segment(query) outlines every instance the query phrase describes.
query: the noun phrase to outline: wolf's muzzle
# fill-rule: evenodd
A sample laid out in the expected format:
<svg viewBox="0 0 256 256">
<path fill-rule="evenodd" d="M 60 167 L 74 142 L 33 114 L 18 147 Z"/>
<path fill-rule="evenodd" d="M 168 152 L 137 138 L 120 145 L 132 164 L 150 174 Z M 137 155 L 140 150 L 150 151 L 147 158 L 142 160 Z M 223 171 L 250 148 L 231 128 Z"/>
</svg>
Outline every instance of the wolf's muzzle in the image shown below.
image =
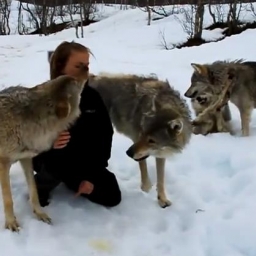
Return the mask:
<svg viewBox="0 0 256 256">
<path fill-rule="evenodd" d="M 147 155 L 137 158 L 135 158 L 136 154 L 135 155 L 132 147 L 130 147 L 126 152 L 127 156 L 128 156 L 134 160 L 137 161 L 141 161 L 149 157 L 149 155 Z"/>
</svg>

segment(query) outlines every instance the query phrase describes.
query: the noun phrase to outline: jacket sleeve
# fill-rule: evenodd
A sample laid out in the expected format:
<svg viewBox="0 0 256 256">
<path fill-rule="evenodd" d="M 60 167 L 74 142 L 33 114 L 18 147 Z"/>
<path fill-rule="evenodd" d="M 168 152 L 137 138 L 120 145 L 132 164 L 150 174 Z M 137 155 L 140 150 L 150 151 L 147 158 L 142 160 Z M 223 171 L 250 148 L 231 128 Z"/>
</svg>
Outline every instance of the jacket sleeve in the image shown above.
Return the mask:
<svg viewBox="0 0 256 256">
<path fill-rule="evenodd" d="M 101 179 L 100 174 L 103 171 L 108 167 L 108 162 L 111 156 L 112 143 L 113 135 L 113 129 L 109 114 L 105 105 L 100 95 L 96 91 L 97 95 L 97 105 L 96 109 L 98 113 L 97 120 L 95 123 L 95 127 L 98 127 L 99 131 L 94 136 L 94 144 L 92 153 L 96 157 L 92 157 L 85 160 L 87 164 L 86 170 L 84 173 L 84 180 L 87 180 L 93 183 L 96 179 Z"/>
</svg>

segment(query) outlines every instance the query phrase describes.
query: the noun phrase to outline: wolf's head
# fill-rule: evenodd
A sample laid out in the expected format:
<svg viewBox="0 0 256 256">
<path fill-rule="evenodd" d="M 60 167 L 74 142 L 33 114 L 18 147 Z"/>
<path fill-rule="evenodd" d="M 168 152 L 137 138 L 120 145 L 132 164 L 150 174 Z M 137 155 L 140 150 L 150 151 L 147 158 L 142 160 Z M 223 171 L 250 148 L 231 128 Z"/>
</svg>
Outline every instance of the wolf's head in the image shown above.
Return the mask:
<svg viewBox="0 0 256 256">
<path fill-rule="evenodd" d="M 44 98 L 46 102 L 44 103 L 47 105 L 47 109 L 49 109 L 49 115 L 53 110 L 53 114 L 55 114 L 58 119 L 62 119 L 66 118 L 71 115 L 77 115 L 79 112 L 79 107 L 81 94 L 84 87 L 84 82 L 76 78 L 66 75 L 62 75 L 57 78 L 47 81 L 30 89 L 35 92 L 39 95 L 41 95 L 40 98 Z"/>
<path fill-rule="evenodd" d="M 56 105 L 56 113 L 57 117 L 61 118 L 65 118 L 66 117 L 73 112 L 78 110 L 79 108 L 81 94 L 84 87 L 84 81 L 70 76 L 64 75 L 52 80 L 53 84 L 52 95 L 55 101 Z"/>
<path fill-rule="evenodd" d="M 194 71 L 191 77 L 191 84 L 190 86 L 184 94 L 185 97 L 189 98 L 194 99 L 203 95 L 206 91 L 207 86 L 212 88 L 207 92 L 208 94 L 207 98 L 208 97 L 212 94 L 219 94 L 222 88 L 221 86 L 223 83 L 222 79 L 226 76 L 226 72 L 230 72 L 229 71 L 228 69 L 224 69 L 220 64 L 218 66 L 215 62 L 215 64 L 211 65 L 198 64 L 192 63 L 191 65 L 194 69 Z"/>
<path fill-rule="evenodd" d="M 203 110 L 216 100 L 217 95 L 215 95 L 213 85 L 207 84 L 209 85 L 198 83 L 198 88 L 200 88 L 200 90 L 197 90 L 197 95 L 196 97 L 191 99 L 191 103 L 193 108 L 196 112 L 200 112 Z"/>
<path fill-rule="evenodd" d="M 166 158 L 172 154 L 181 151 L 187 140 L 186 135 L 187 128 L 187 124 L 180 115 L 170 108 L 161 108 L 161 103 L 157 103 L 157 101 L 153 100 L 152 108 L 148 113 L 144 113 L 143 117 L 141 121 L 141 133 L 138 139 L 126 152 L 127 155 L 137 161 L 145 159 L 149 156 L 153 156 L 161 158 Z"/>
</svg>

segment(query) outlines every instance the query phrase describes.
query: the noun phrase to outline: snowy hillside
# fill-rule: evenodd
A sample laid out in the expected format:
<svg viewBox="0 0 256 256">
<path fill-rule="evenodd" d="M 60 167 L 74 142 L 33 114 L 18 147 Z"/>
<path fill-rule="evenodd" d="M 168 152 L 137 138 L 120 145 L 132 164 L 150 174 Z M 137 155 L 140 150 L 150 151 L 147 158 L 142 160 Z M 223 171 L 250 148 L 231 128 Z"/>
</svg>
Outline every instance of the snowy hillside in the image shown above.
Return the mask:
<svg viewBox="0 0 256 256">
<path fill-rule="evenodd" d="M 12 165 L 11 178 L 15 212 L 22 226 L 21 234 L 14 234 L 0 228 L 0 254 L 4 256 L 65 256 L 104 255 L 127 256 L 256 256 L 256 223 L 254 219 L 256 215 L 256 111 L 253 115 L 251 124 L 252 134 L 249 138 L 240 138 L 240 119 L 237 108 L 231 104 L 234 125 L 238 135 L 233 137 L 226 134 L 217 134 L 206 136 L 193 136 L 190 143 L 183 153 L 168 160 L 166 168 L 166 193 L 173 203 L 172 207 L 161 209 L 157 204 L 155 186 L 147 195 L 141 191 L 138 164 L 127 157 L 125 152 L 132 142 L 118 133 L 114 134 L 113 150 L 109 168 L 116 174 L 122 191 L 123 201 L 117 208 L 109 209 L 93 204 L 81 198 L 77 199 L 61 185 L 55 192 L 52 201 L 46 210 L 53 219 L 54 226 L 50 226 L 36 220 L 32 214 L 26 197 L 27 187 L 19 165 Z M 176 43 L 184 40 L 186 35 L 175 19 L 171 17 L 153 22 L 152 26 L 147 26 L 147 14 L 138 9 L 119 11 L 97 23 L 84 27 L 85 39 L 76 39 L 73 28 L 46 37 L 13 35 L 0 37 L 0 88 L 18 84 L 30 87 L 49 78 L 49 69 L 47 59 L 47 51 L 52 50 L 63 40 L 74 40 L 88 46 L 96 57 L 91 59 L 91 72 L 95 73 L 102 72 L 146 74 L 155 73 L 160 78 L 169 80 L 171 84 L 183 94 L 189 86 L 192 72 L 191 62 L 200 63 L 218 60 L 242 58 L 255 61 L 255 48 L 256 30 L 249 30 L 216 43 L 210 43 L 197 47 L 169 50 L 165 50 L 161 47 L 159 31 L 164 29 L 169 41 Z M 148 162 L 152 181 L 156 180 L 154 159 L 150 158 Z M 0 199 L 0 227 L 4 225 L 2 201 Z M 218 37 L 218 31 L 205 32 L 205 37 Z"/>
</svg>

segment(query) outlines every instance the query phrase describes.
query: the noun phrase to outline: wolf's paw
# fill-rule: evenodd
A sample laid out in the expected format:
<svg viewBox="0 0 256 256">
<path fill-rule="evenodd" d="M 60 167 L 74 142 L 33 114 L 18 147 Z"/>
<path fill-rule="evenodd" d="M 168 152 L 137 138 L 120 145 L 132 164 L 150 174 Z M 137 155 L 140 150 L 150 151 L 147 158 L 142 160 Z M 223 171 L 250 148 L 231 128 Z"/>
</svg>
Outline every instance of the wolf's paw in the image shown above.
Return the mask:
<svg viewBox="0 0 256 256">
<path fill-rule="evenodd" d="M 42 221 L 48 224 L 52 224 L 52 220 L 51 219 L 46 213 L 42 211 L 34 210 L 34 212 L 37 218 Z"/>
<path fill-rule="evenodd" d="M 149 180 L 146 182 L 141 184 L 141 190 L 147 193 L 149 192 L 152 187 L 152 184 L 150 180 Z"/>
<path fill-rule="evenodd" d="M 5 221 L 5 228 L 11 230 L 13 232 L 19 232 L 20 228 L 19 224 L 16 219 L 15 217 L 13 218 L 11 218 Z"/>
<path fill-rule="evenodd" d="M 162 198 L 158 196 L 158 203 L 160 207 L 165 208 L 171 206 L 172 202 L 171 204 L 171 201 L 165 198 Z"/>
</svg>

